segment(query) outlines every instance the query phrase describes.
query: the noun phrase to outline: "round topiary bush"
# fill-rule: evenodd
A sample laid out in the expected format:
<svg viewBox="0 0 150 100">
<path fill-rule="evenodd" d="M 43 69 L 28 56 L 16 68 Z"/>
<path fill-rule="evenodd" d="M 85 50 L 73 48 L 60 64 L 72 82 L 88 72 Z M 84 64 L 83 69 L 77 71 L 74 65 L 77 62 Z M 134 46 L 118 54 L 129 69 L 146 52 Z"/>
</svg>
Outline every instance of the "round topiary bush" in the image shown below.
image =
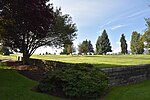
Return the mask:
<svg viewBox="0 0 150 100">
<path fill-rule="evenodd" d="M 52 71 L 47 72 L 47 73 L 40 82 L 38 86 L 38 89 L 43 92 L 45 92 L 51 94 L 65 96 L 72 98 L 79 98 L 83 100 L 84 99 L 89 99 L 96 98 L 100 96 L 104 93 L 105 93 L 108 87 L 108 79 L 104 72 L 98 70 L 91 65 L 87 64 L 77 64 L 73 67 L 65 67 L 57 69 L 56 69 Z"/>
</svg>

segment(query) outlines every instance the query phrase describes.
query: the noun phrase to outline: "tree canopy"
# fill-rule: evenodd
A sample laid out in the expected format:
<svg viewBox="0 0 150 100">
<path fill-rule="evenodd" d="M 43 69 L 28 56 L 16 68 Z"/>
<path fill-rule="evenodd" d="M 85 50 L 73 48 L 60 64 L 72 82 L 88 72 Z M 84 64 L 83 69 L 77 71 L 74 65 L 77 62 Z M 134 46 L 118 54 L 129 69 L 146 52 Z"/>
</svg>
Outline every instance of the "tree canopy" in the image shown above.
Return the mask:
<svg viewBox="0 0 150 100">
<path fill-rule="evenodd" d="M 106 30 L 105 29 L 100 37 L 99 35 L 96 45 L 96 53 L 99 54 L 106 54 L 108 52 L 112 52 L 109 38 L 108 37 Z"/>
<path fill-rule="evenodd" d="M 63 43 L 69 39 L 73 41 L 75 36 L 76 36 L 76 27 L 74 23 L 72 21 L 70 16 L 66 14 L 62 16 L 62 13 L 60 9 L 56 9 L 56 11 L 53 10 L 53 8 L 52 4 L 48 4 L 49 0 L 36 0 L 31 2 L 30 0 L 14 0 L 13 2 L 10 0 L 3 0 L 4 8 L 3 6 L 0 23 L 0 29 L 1 27 L 5 30 L 1 31 L 0 30 L 0 35 L 4 42 L 4 45 L 8 46 L 14 49 L 14 48 L 18 48 L 23 54 L 23 60 L 26 64 L 29 58 L 34 52 L 36 49 L 42 46 L 62 46 Z"/>
</svg>

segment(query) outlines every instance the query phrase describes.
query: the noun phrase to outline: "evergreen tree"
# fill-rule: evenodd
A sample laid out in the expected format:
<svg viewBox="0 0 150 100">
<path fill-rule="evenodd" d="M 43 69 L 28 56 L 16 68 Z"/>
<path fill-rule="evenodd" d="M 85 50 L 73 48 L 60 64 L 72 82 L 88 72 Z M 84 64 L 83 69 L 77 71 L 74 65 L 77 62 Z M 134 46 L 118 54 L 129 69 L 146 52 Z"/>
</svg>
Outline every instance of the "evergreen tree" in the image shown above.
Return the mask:
<svg viewBox="0 0 150 100">
<path fill-rule="evenodd" d="M 142 39 L 142 36 L 141 36 L 138 42 L 138 48 L 137 46 L 138 50 L 138 54 L 143 54 L 144 50 L 144 43 Z"/>
<path fill-rule="evenodd" d="M 140 34 L 135 31 L 133 33 L 132 31 L 131 42 L 131 53 L 133 54 L 137 54 L 138 52 L 138 48 L 137 50 L 138 45 L 138 41 L 140 37 Z"/>
<path fill-rule="evenodd" d="M 112 52 L 111 48 L 110 41 L 106 32 L 106 31 L 105 29 L 100 37 L 99 35 L 96 45 L 96 53 L 99 54 L 106 54 L 108 52 Z"/>
<path fill-rule="evenodd" d="M 78 45 L 78 49 L 79 53 L 84 53 L 85 54 L 94 52 L 94 50 L 93 45 L 92 45 L 90 40 L 88 40 L 90 41 L 86 40 L 84 41 L 80 44 Z"/>
<path fill-rule="evenodd" d="M 93 44 L 92 46 L 90 39 L 88 42 L 88 51 L 89 53 L 93 53 L 94 51 Z"/>
<path fill-rule="evenodd" d="M 145 44 L 145 48 L 148 50 L 148 54 L 150 54 L 150 48 L 149 50 L 150 46 L 150 18 L 146 18 L 145 21 L 146 19 L 146 24 L 147 28 L 142 37 L 143 42 L 147 43 Z"/>
<path fill-rule="evenodd" d="M 87 54 L 88 52 L 88 41 L 86 40 L 84 41 L 80 44 L 78 46 L 78 50 L 80 54 L 82 53 Z"/>
<path fill-rule="evenodd" d="M 128 53 L 127 49 L 127 45 L 126 40 L 124 34 L 122 34 L 121 37 L 120 41 L 121 43 L 121 53 L 123 54 L 127 54 Z"/>
<path fill-rule="evenodd" d="M 71 54 L 71 56 L 73 52 L 76 52 L 76 49 L 73 44 L 66 44 L 64 47 L 63 52 L 60 53 L 63 54 L 67 54 L 67 55 Z"/>
</svg>

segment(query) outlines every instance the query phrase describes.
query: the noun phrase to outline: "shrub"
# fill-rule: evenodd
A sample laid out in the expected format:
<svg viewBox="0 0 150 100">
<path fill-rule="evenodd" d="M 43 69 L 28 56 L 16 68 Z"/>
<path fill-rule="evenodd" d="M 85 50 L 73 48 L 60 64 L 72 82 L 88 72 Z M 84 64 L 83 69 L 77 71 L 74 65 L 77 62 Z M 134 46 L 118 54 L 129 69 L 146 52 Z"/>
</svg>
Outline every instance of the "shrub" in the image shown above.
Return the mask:
<svg viewBox="0 0 150 100">
<path fill-rule="evenodd" d="M 105 73 L 99 70 L 98 70 L 91 65 L 89 64 L 76 64 L 75 66 L 71 67 L 66 67 L 58 68 L 52 71 L 47 72 L 47 73 L 40 82 L 38 88 L 40 91 L 45 92 L 52 94 L 62 94 L 68 97 L 87 99 L 96 98 L 103 94 L 107 90 L 108 84 L 108 79 L 105 74 Z"/>
<path fill-rule="evenodd" d="M 10 54 L 10 52 L 8 48 L 7 47 L 3 47 L 2 49 L 3 55 L 5 55 L 9 56 Z"/>
</svg>

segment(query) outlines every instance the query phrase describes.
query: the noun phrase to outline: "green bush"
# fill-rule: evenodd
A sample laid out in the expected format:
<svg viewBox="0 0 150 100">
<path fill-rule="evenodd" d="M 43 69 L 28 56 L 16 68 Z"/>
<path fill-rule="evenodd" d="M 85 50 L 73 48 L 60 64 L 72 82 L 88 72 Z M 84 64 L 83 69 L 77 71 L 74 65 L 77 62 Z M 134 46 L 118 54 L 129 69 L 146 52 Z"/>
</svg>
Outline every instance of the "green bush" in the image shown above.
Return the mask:
<svg viewBox="0 0 150 100">
<path fill-rule="evenodd" d="M 2 49 L 3 55 L 9 56 L 10 54 L 10 52 L 8 48 L 7 47 L 3 47 Z"/>
<path fill-rule="evenodd" d="M 108 87 L 108 79 L 104 72 L 98 70 L 91 65 L 87 64 L 77 64 L 73 67 L 64 67 L 56 69 L 52 71 L 49 71 L 43 78 L 40 82 L 38 88 L 40 91 L 45 92 L 52 94 L 62 94 L 68 97 L 75 98 L 82 98 L 87 99 L 96 98 L 100 96 L 104 93 L 105 93 Z"/>
</svg>

